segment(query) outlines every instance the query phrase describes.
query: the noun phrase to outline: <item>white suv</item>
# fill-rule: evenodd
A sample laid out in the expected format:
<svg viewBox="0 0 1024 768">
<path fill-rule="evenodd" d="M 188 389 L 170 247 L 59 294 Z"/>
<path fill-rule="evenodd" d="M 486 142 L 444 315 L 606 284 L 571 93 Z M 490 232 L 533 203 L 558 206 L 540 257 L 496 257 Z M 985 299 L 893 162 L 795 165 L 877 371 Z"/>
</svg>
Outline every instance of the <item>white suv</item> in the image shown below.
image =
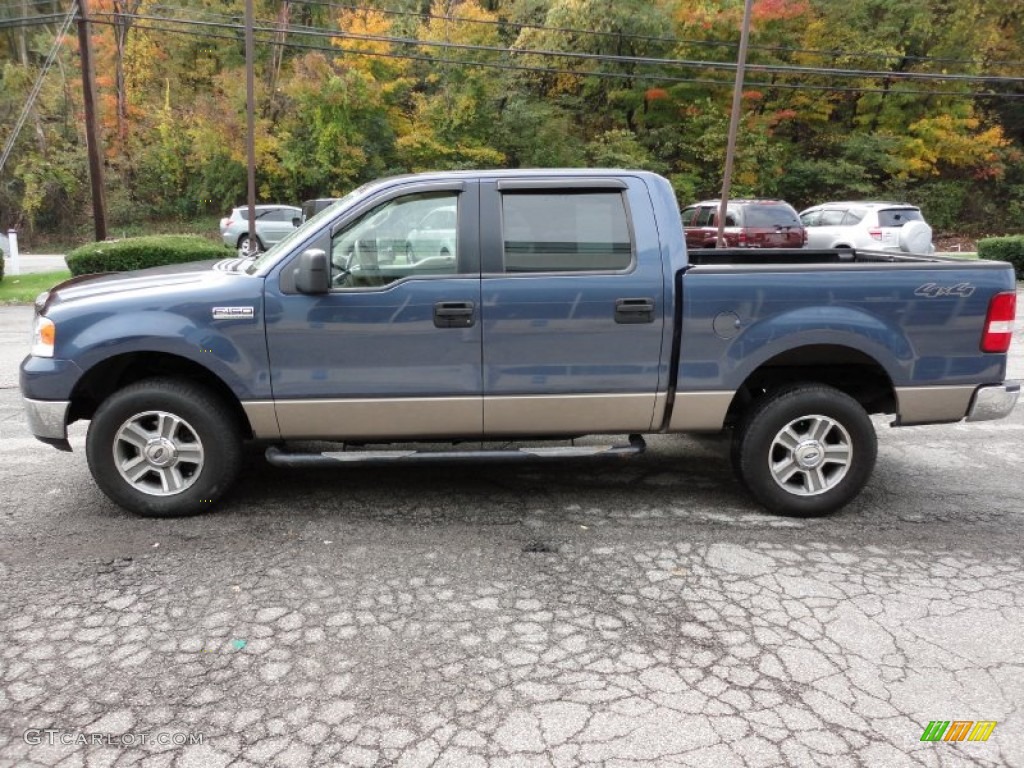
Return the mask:
<svg viewBox="0 0 1024 768">
<path fill-rule="evenodd" d="M 827 203 L 811 207 L 800 213 L 800 218 L 807 230 L 807 247 L 815 249 L 853 248 L 863 250 L 890 250 L 926 254 L 934 251 L 931 228 L 924 220 L 919 208 L 903 203 L 872 201 L 852 201 Z"/>
</svg>

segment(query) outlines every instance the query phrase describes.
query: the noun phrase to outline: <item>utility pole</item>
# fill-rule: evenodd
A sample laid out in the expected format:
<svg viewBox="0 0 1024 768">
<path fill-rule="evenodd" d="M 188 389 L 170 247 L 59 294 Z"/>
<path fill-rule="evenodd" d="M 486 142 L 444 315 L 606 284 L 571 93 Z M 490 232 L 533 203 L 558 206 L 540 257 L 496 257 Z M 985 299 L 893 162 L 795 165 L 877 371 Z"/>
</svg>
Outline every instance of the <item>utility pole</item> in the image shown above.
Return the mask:
<svg viewBox="0 0 1024 768">
<path fill-rule="evenodd" d="M 100 143 L 100 134 L 96 106 L 96 91 L 91 38 L 88 19 L 89 15 L 88 0 L 78 0 L 79 4 L 78 37 L 79 37 L 85 117 L 85 128 L 92 195 L 95 235 L 96 241 L 103 241 L 107 238 L 103 173 Z"/>
<path fill-rule="evenodd" d="M 746 65 L 752 4 L 753 0 L 745 0 L 738 57 L 727 144 L 722 192 L 719 207 L 716 247 L 726 247 L 724 232 L 728 200 L 730 193 L 740 113 L 742 106 L 742 91 Z"/>
<path fill-rule="evenodd" d="M 253 0 L 245 0 L 245 39 L 247 114 L 247 155 L 248 177 L 247 190 L 249 255 L 253 254 L 256 247 L 255 220 L 255 202 L 256 198 L 255 171 L 255 125 L 254 108 L 255 104 L 254 47 L 254 21 Z"/>
</svg>

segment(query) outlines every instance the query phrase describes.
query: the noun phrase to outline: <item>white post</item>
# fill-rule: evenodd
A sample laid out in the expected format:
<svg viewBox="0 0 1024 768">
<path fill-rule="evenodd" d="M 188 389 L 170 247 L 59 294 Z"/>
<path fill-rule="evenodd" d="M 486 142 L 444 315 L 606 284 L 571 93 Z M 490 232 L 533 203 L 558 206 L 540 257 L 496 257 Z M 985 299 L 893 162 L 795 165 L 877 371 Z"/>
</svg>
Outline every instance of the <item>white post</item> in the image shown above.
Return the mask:
<svg viewBox="0 0 1024 768">
<path fill-rule="evenodd" d="M 5 269 L 5 274 L 20 275 L 20 268 L 19 255 L 16 230 L 12 228 L 8 232 L 9 255 L 7 269 Z"/>
</svg>

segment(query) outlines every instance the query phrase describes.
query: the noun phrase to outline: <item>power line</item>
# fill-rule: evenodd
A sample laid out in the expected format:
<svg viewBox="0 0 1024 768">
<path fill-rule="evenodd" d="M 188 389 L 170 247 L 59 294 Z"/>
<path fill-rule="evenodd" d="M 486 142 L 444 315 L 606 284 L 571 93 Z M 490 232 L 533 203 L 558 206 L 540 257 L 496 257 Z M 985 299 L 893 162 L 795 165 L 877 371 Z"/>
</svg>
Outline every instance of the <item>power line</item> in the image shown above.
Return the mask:
<svg viewBox="0 0 1024 768">
<path fill-rule="evenodd" d="M 333 2 L 329 0 L 293 0 L 301 4 L 322 6 L 345 10 L 379 13 L 384 15 L 413 16 L 421 18 L 522 29 L 533 29 L 585 35 L 609 37 L 626 40 L 639 40 L 677 45 L 687 45 L 711 47 L 737 48 L 740 43 L 731 41 L 715 41 L 590 30 L 500 20 L 473 19 L 468 17 L 446 16 L 428 13 L 383 9 Z M 976 60 L 875 52 L 845 51 L 841 49 L 810 49 L 786 46 L 751 45 L 749 49 L 754 50 L 807 54 L 827 58 L 846 56 L 857 58 L 872 58 L 944 63 L 978 64 Z M 997 61 L 990 64 L 1003 66 L 1024 65 L 1021 61 Z"/>
<path fill-rule="evenodd" d="M 56 59 L 64 37 L 70 27 L 78 8 L 77 2 L 73 2 L 70 9 L 64 18 L 61 28 L 55 36 L 46 59 L 9 137 L 0 155 L 0 170 L 1 172 L 14 146 L 18 136 L 26 121 L 34 103 L 41 89 L 47 73 Z"/>
<path fill-rule="evenodd" d="M 285 25 L 284 31 L 297 35 L 361 40 L 391 44 L 466 51 L 575 59 L 583 61 L 651 66 L 656 65 L 700 69 L 736 70 L 735 62 L 725 62 L 616 55 L 542 49 L 530 49 L 424 40 L 383 35 L 357 34 L 298 25 Z M 784 65 L 749 64 L 748 68 L 753 71 L 774 74 L 790 74 L 892 80 L 935 81 L 1017 85 L 1024 84 L 1024 77 L 994 76 L 960 74 L 903 72 L 808 67 Z M 115 14 L 104 12 L 95 15 L 127 17 L 145 21 L 180 23 L 219 28 L 241 29 L 242 25 L 233 23 L 187 20 L 143 14 Z M 281 32 L 282 25 L 256 27 L 261 31 Z"/>
<path fill-rule="evenodd" d="M 582 72 L 577 70 L 461 59 L 440 58 L 435 56 L 370 51 L 331 46 L 261 39 L 263 43 L 286 46 L 290 48 L 383 58 L 477 67 L 509 71 L 519 71 L 612 79 L 627 79 L 649 82 L 705 85 L 732 89 L 733 85 L 731 81 L 650 74 L 611 72 Z M 1007 94 L 992 92 L 980 92 L 920 90 L 767 82 L 761 81 L 749 82 L 745 85 L 751 89 L 809 90 L 842 93 L 884 93 L 895 96 L 900 95 L 956 96 L 963 98 L 1024 98 L 1024 94 Z M 143 28 L 153 31 L 185 34 L 211 39 L 219 39 L 240 42 L 236 35 L 182 29 L 150 23 Z M 176 19 L 158 19 L 167 23 L 237 30 L 239 25 Z M 322 35 L 352 40 L 366 40 L 364 36 L 335 32 Z M 271 27 L 256 27 L 256 31 L 270 33 L 277 30 Z M 114 21 L 95 21 L 100 24 L 114 25 Z M 406 41 L 412 45 L 419 45 L 419 41 Z M 114 14 L 96 14 L 110 16 Z"/>
<path fill-rule="evenodd" d="M 65 14 L 50 14 L 27 17 L 22 17 L 14 19 L 0 19 L 0 29 L 25 27 L 43 25 L 59 22 L 64 19 Z"/>
</svg>

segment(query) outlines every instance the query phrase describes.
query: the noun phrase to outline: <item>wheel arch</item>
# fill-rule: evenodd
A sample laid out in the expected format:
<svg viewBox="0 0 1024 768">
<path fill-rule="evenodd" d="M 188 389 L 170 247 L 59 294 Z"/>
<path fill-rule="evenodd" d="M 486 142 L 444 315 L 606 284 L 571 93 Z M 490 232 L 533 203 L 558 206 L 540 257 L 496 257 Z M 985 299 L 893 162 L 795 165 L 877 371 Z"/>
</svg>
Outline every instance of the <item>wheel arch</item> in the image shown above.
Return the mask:
<svg viewBox="0 0 1024 768">
<path fill-rule="evenodd" d="M 768 392 L 799 383 L 817 383 L 830 386 L 849 395 L 861 405 L 867 413 L 896 413 L 898 404 L 896 390 L 889 372 L 878 360 L 865 352 L 846 345 L 820 343 L 795 347 L 785 350 L 762 362 L 748 374 L 731 401 L 726 416 L 726 424 L 733 424 L 756 402 Z"/>
<path fill-rule="evenodd" d="M 88 369 L 76 384 L 72 392 L 68 421 L 91 418 L 101 403 L 116 391 L 144 379 L 160 377 L 175 378 L 197 383 L 214 393 L 231 411 L 238 423 L 244 438 L 250 438 L 253 433 L 251 425 L 237 397 L 228 385 L 211 370 L 190 359 L 168 352 L 127 352 L 104 359 Z"/>
</svg>

